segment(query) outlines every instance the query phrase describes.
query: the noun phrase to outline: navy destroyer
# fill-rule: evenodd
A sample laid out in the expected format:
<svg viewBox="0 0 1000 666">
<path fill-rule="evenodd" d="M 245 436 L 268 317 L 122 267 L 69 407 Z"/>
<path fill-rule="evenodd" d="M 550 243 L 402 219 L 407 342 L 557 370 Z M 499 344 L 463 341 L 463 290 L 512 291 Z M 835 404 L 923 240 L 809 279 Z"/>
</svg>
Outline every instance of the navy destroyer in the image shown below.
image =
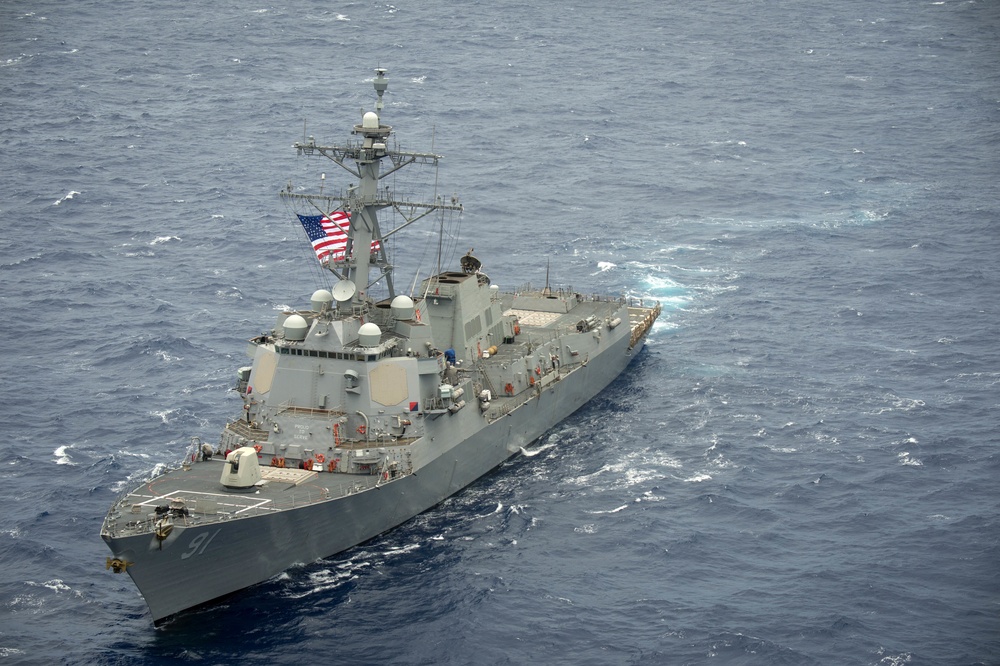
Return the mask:
<svg viewBox="0 0 1000 666">
<path fill-rule="evenodd" d="M 243 403 L 214 445 L 194 439 L 183 463 L 125 493 L 111 505 L 100 534 L 112 552 L 105 567 L 132 577 L 157 624 L 178 613 L 265 580 L 294 565 L 332 556 L 393 528 L 444 500 L 502 463 L 595 396 L 624 370 L 640 349 L 661 308 L 624 297 L 588 296 L 561 288 L 499 290 L 470 251 L 453 270 L 438 270 L 409 295 L 395 292 L 386 238 L 433 211 L 461 211 L 455 199 L 419 202 L 395 195 L 386 177 L 409 165 L 437 165 L 440 155 L 399 150 L 381 117 L 388 80 L 380 68 L 373 80 L 378 99 L 345 144 L 324 146 L 309 137 L 294 146 L 300 154 L 326 157 L 350 173 L 357 183 L 340 194 L 305 194 L 290 186 L 280 194 L 294 207 L 322 265 L 330 271 L 329 288 L 315 290 L 307 307 L 280 313 L 272 330 L 248 340 L 252 365 L 239 370 L 236 389 Z M 379 213 L 399 215 L 404 222 L 384 233 Z M 370 297 L 377 284 L 386 296 Z"/>
</svg>

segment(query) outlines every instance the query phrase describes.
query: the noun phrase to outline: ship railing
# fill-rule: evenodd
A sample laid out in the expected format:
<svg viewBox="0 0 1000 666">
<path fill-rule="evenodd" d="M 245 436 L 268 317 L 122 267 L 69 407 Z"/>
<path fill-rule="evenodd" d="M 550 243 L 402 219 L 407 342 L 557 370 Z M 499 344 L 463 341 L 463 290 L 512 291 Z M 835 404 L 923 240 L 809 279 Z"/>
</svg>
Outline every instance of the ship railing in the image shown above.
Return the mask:
<svg viewBox="0 0 1000 666">
<path fill-rule="evenodd" d="M 650 308 L 640 307 L 630 307 L 629 311 L 631 332 L 630 347 L 634 347 L 652 327 L 655 321 L 661 312 L 661 307 L 658 302 L 654 307 Z"/>
<path fill-rule="evenodd" d="M 631 308 L 639 308 L 655 310 L 659 313 L 661 306 L 659 302 L 654 299 L 653 304 L 648 307 L 645 303 L 645 298 L 630 297 L 625 298 L 624 296 L 622 299 L 623 304 L 626 303 Z"/>
<path fill-rule="evenodd" d="M 528 402 L 539 394 L 540 385 L 536 383 L 535 387 L 528 388 L 512 396 L 507 396 L 499 398 L 486 412 L 486 417 L 488 421 L 493 422 L 507 415 Z"/>
<path fill-rule="evenodd" d="M 550 328 L 531 328 L 524 326 L 522 329 L 522 338 L 526 338 L 526 342 L 536 346 L 547 344 L 560 337 L 560 331 Z M 571 326 L 567 326 L 563 329 L 571 328 Z"/>
<path fill-rule="evenodd" d="M 575 291 L 572 286 L 550 288 L 550 295 L 558 297 L 565 297 L 574 296 L 579 300 L 585 302 L 596 302 L 615 303 L 639 307 L 645 307 L 640 299 L 622 294 L 614 295 L 598 293 L 584 294 Z M 530 283 L 525 283 L 510 290 L 505 290 L 504 293 L 515 295 L 537 293 L 541 291 Z"/>
<path fill-rule="evenodd" d="M 377 475 L 366 476 L 361 480 L 353 480 L 347 483 L 342 482 L 333 488 L 319 487 L 312 489 L 300 488 L 286 500 L 276 501 L 271 499 L 249 504 L 223 503 L 214 502 L 199 509 L 196 498 L 184 497 L 189 513 L 185 515 L 169 515 L 175 526 L 183 527 L 271 514 L 328 500 L 342 498 L 377 488 L 412 474 L 412 464 L 406 466 L 390 479 L 385 479 L 383 474 L 387 469 L 380 469 Z M 122 501 L 128 497 L 119 500 L 102 522 L 102 532 L 114 536 L 124 530 L 141 533 L 154 531 L 159 518 L 152 510 L 152 506 L 145 507 L 149 511 L 134 513 L 129 509 L 122 509 L 127 503 Z M 126 519 L 123 529 L 119 527 L 121 519 Z"/>
<path fill-rule="evenodd" d="M 377 488 L 391 482 L 412 474 L 412 469 L 401 471 L 394 479 L 384 480 L 380 469 L 380 474 L 364 477 L 366 481 L 356 481 L 352 483 L 341 484 L 333 489 L 326 487 L 311 489 L 306 493 L 300 492 L 286 500 L 280 501 L 271 500 L 243 507 L 236 510 L 219 510 L 214 516 L 219 520 L 227 520 L 264 515 L 268 515 L 287 510 L 311 505 L 332 499 L 339 499 Z"/>
<path fill-rule="evenodd" d="M 127 501 L 131 494 L 130 490 L 117 500 L 102 524 L 102 532 L 116 537 L 119 531 L 119 522 L 125 518 L 124 529 L 129 531 L 150 532 L 154 531 L 156 522 L 165 516 L 160 516 L 155 513 L 155 505 Z M 191 526 L 197 523 L 199 513 L 196 499 L 184 497 L 185 506 L 189 512 L 185 514 L 169 512 L 165 515 L 176 525 L 184 527 Z M 178 493 L 177 497 L 183 497 L 183 493 Z"/>
<path fill-rule="evenodd" d="M 383 433 L 378 433 L 370 440 L 357 438 L 343 439 L 336 448 L 348 450 L 357 450 L 385 446 L 406 446 L 411 444 L 419 439 L 419 437 L 396 437 L 388 436 Z"/>
<path fill-rule="evenodd" d="M 330 417 L 347 415 L 345 411 L 338 409 L 312 408 L 295 406 L 288 402 L 284 402 L 279 405 L 278 414 L 287 413 L 296 415 L 309 416 Z"/>
<path fill-rule="evenodd" d="M 552 296 L 561 297 L 571 296 L 576 294 L 572 286 L 568 285 L 554 288 L 549 288 L 549 292 Z M 514 288 L 513 292 L 515 295 L 522 294 L 528 294 L 537 293 L 543 290 L 534 287 L 529 281 Z"/>
<path fill-rule="evenodd" d="M 130 510 L 130 505 L 135 503 L 128 501 L 135 491 L 136 485 L 141 485 L 157 477 L 161 474 L 176 468 L 159 465 L 151 472 L 144 475 L 141 480 L 141 484 L 135 484 L 131 477 L 129 479 L 129 485 L 121 491 L 117 492 L 109 510 L 102 524 L 102 533 L 106 528 L 114 530 L 118 520 L 127 510 Z"/>
<path fill-rule="evenodd" d="M 486 389 L 487 389 L 494 395 L 499 395 L 499 391 L 495 387 L 484 362 L 482 358 L 476 360 L 475 366 L 478 372 L 478 377 L 483 383 Z M 469 389 L 471 392 L 471 385 Z"/>
<path fill-rule="evenodd" d="M 267 441 L 269 437 L 269 431 L 253 427 L 252 425 L 247 423 L 242 419 L 236 419 L 226 424 L 225 429 L 235 433 L 240 436 L 249 441 L 256 441 L 260 442 Z"/>
</svg>

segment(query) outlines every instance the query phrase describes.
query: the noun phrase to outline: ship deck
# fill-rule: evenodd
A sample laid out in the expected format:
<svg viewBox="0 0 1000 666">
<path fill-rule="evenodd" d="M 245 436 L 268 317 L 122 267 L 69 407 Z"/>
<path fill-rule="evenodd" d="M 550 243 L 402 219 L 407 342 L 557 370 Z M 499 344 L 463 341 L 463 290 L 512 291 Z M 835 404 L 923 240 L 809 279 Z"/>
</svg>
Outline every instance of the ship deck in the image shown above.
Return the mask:
<svg viewBox="0 0 1000 666">
<path fill-rule="evenodd" d="M 102 531 L 114 537 L 153 532 L 158 517 L 156 507 L 182 507 L 187 511 L 171 511 L 171 520 L 178 526 L 198 525 L 281 511 L 367 490 L 387 481 L 380 476 L 261 467 L 262 482 L 250 489 L 228 489 L 220 483 L 224 462 L 223 458 L 215 457 L 209 460 L 191 463 L 154 478 L 121 497 L 108 514 Z"/>
<path fill-rule="evenodd" d="M 560 292 L 558 297 L 546 297 L 538 296 L 521 303 L 516 302 L 516 294 L 504 294 L 504 314 L 517 316 L 520 327 L 533 343 L 548 341 L 558 331 L 575 328 L 578 323 L 591 317 L 602 320 L 613 316 L 623 305 L 627 305 L 633 344 L 646 333 L 662 309 L 657 301 L 648 306 L 642 299 L 619 297 L 591 296 L 576 295 L 568 309 L 560 308 L 560 304 L 566 303 L 566 293 Z"/>
<path fill-rule="evenodd" d="M 113 537 L 152 533 L 162 515 L 168 515 L 177 526 L 201 525 L 282 511 L 362 492 L 393 481 L 377 475 L 267 467 L 261 466 L 262 481 L 251 489 L 229 489 L 220 484 L 225 459 L 216 455 L 211 460 L 188 463 L 150 480 L 119 498 L 107 515 L 101 532 Z M 514 308 L 512 303 L 505 303 L 508 312 L 517 315 L 522 335 L 517 343 L 501 345 L 485 364 L 505 364 L 524 357 L 531 345 L 542 344 L 590 317 L 605 321 L 627 304 L 632 346 L 647 333 L 660 311 L 659 304 L 649 307 L 643 303 L 614 298 L 580 297 L 568 308 L 553 304 L 550 312 L 543 297 Z M 513 396 L 504 396 L 493 387 L 494 402 L 485 415 L 490 422 L 502 417 L 534 397 L 536 391 L 523 391 Z M 582 359 L 561 364 L 540 377 L 538 390 L 563 379 L 586 363 Z M 378 443 L 368 442 L 344 442 L 343 448 L 367 448 Z M 416 440 L 409 439 L 398 443 L 409 444 Z"/>
<path fill-rule="evenodd" d="M 507 305 L 504 314 L 512 314 L 517 316 L 522 332 L 556 331 L 575 328 L 578 322 L 592 316 L 600 319 L 610 316 L 622 306 L 622 301 L 618 299 L 601 299 L 595 298 L 580 300 L 572 304 L 568 311 L 549 310 L 528 304 Z M 538 305 L 544 306 L 545 302 L 542 298 L 537 300 Z"/>
</svg>

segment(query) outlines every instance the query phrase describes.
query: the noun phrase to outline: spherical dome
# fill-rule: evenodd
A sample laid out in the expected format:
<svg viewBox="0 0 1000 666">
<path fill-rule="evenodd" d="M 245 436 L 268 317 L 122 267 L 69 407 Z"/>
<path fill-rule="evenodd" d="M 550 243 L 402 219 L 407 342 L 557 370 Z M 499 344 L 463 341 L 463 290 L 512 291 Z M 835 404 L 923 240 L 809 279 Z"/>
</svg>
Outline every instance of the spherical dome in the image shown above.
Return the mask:
<svg viewBox="0 0 1000 666">
<path fill-rule="evenodd" d="M 285 339 L 291 341 L 300 341 L 304 340 L 309 327 L 307 320 L 298 314 L 294 314 L 287 317 L 283 324 Z"/>
<path fill-rule="evenodd" d="M 393 315 L 396 319 L 407 320 L 412 319 L 414 315 L 414 303 L 412 299 L 405 295 L 397 295 L 392 301 L 390 306 Z"/>
<path fill-rule="evenodd" d="M 311 297 L 311 308 L 317 312 L 322 310 L 324 305 L 330 304 L 333 300 L 333 296 L 331 292 L 325 289 L 319 289 L 314 292 Z"/>
<path fill-rule="evenodd" d="M 378 345 L 381 337 L 381 329 L 375 324 L 370 322 L 362 325 L 359 329 L 359 344 L 364 347 L 373 347 Z"/>
<path fill-rule="evenodd" d="M 362 129 L 379 129 L 379 118 L 377 114 L 369 111 L 364 114 L 363 116 Z"/>
</svg>

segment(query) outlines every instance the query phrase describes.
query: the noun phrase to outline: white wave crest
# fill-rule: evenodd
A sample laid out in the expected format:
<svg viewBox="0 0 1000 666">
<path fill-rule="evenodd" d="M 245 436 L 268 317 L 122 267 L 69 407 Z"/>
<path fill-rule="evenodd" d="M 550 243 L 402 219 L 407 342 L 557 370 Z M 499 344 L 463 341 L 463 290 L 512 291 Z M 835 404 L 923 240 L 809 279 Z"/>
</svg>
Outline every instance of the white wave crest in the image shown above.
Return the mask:
<svg viewBox="0 0 1000 666">
<path fill-rule="evenodd" d="M 322 593 L 338 587 L 346 582 L 357 578 L 357 574 L 352 571 L 332 571 L 328 569 L 324 569 L 309 574 L 309 588 L 302 591 L 285 592 L 286 598 L 295 599 L 301 599 L 318 593 Z M 291 577 L 285 572 L 278 577 L 278 580 L 290 580 Z"/>
<path fill-rule="evenodd" d="M 399 555 L 414 551 L 421 547 L 420 543 L 416 543 L 403 546 L 387 549 L 384 554 L 387 557 Z"/>
<path fill-rule="evenodd" d="M 82 193 L 78 191 L 71 191 L 61 198 L 56 201 L 52 204 L 57 206 L 62 204 L 64 202 L 73 199 L 77 195 Z"/>
<path fill-rule="evenodd" d="M 172 409 L 160 411 L 152 411 L 150 415 L 159 417 L 161 419 L 162 423 L 167 424 L 171 415 L 178 410 Z"/>
<path fill-rule="evenodd" d="M 181 239 L 176 236 L 161 236 L 156 238 L 149 242 L 149 245 L 156 245 L 168 242 L 174 240 L 180 241 Z"/>
<path fill-rule="evenodd" d="M 67 452 L 71 447 L 68 445 L 64 445 L 57 448 L 52 454 L 56 457 L 56 464 L 63 465 L 77 465 L 77 463 L 72 462 Z"/>
<path fill-rule="evenodd" d="M 536 449 L 528 450 L 523 447 L 519 448 L 523 456 L 529 457 L 533 457 L 549 449 L 553 448 L 557 444 L 550 442 Z"/>
</svg>

